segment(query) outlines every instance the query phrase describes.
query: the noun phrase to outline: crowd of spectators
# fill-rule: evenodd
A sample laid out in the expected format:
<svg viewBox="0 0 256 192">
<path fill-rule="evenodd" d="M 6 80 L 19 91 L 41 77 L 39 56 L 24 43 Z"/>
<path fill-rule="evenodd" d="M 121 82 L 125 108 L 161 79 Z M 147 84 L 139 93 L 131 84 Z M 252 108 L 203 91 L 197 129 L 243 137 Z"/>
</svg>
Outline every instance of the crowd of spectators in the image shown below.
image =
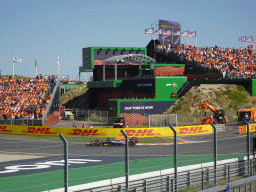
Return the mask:
<svg viewBox="0 0 256 192">
<path fill-rule="evenodd" d="M 49 93 L 49 89 L 50 85 L 48 80 L 55 82 L 55 77 L 51 76 L 47 79 L 43 78 L 44 77 L 40 75 L 35 78 L 25 79 L 19 78 L 21 79 L 12 79 L 10 76 L 9 79 L 5 77 L 0 78 L 0 119 L 40 119 L 44 114 L 47 106 L 51 97 L 51 93 Z"/>
<path fill-rule="evenodd" d="M 243 78 L 256 78 L 256 52 L 251 49 L 246 49 L 238 48 L 240 49 L 230 48 L 221 48 L 216 46 L 214 47 L 208 47 L 196 48 L 195 46 L 183 44 L 175 49 L 172 44 L 168 44 L 163 46 L 159 44 L 158 48 L 167 51 L 173 51 L 184 58 L 189 61 L 195 61 L 202 64 L 204 67 L 213 68 L 217 69 L 221 71 L 224 77 L 229 74 L 230 75 L 237 76 Z"/>
</svg>

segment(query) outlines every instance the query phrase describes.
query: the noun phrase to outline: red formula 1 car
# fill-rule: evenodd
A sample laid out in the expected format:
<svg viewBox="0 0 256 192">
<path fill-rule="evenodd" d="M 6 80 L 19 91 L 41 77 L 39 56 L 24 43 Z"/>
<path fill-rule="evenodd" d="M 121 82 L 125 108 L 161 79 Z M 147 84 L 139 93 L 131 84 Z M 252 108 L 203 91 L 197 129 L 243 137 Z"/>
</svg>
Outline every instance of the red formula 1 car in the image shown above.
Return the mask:
<svg viewBox="0 0 256 192">
<path fill-rule="evenodd" d="M 90 146 L 100 147 L 98 146 L 121 146 L 126 144 L 126 141 L 123 139 L 116 139 L 112 138 L 108 138 L 105 140 L 96 139 L 95 141 L 92 141 L 89 143 L 87 143 L 88 148 Z M 138 143 L 138 138 L 134 137 L 130 139 L 129 140 L 129 146 L 133 146 L 137 144 L 135 143 Z"/>
</svg>

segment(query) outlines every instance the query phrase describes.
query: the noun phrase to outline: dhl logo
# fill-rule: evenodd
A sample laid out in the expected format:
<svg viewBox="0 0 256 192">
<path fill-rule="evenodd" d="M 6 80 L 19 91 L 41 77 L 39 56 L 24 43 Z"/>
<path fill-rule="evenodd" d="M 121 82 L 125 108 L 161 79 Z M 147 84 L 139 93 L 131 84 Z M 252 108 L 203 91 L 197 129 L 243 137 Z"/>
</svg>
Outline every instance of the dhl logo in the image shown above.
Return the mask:
<svg viewBox="0 0 256 192">
<path fill-rule="evenodd" d="M 187 128 L 179 128 L 177 132 L 177 134 L 182 134 L 180 135 L 185 134 L 197 134 L 209 132 L 209 130 L 203 130 L 203 127 L 191 127 Z"/>
<path fill-rule="evenodd" d="M 250 131 L 256 131 L 256 125 L 250 125 Z M 246 126 L 245 127 L 246 129 Z"/>
<path fill-rule="evenodd" d="M 135 136 L 153 136 L 160 135 L 160 133 L 153 133 L 153 129 L 143 129 L 145 130 L 140 129 L 138 130 L 125 130 L 125 134 L 126 133 L 128 137 Z"/>
<path fill-rule="evenodd" d="M 73 132 L 71 133 L 66 133 L 69 135 L 75 135 L 84 136 L 88 136 L 101 135 L 99 134 L 97 129 L 73 129 Z"/>
<path fill-rule="evenodd" d="M 11 130 L 6 130 L 7 126 L 0 126 L 0 132 L 3 133 L 9 133 L 13 131 Z"/>
<path fill-rule="evenodd" d="M 26 133 L 39 134 L 56 135 L 55 134 L 57 133 L 55 132 L 50 132 L 50 128 L 41 128 L 31 127 L 27 127 L 27 130 L 23 130 L 22 133 Z"/>
</svg>

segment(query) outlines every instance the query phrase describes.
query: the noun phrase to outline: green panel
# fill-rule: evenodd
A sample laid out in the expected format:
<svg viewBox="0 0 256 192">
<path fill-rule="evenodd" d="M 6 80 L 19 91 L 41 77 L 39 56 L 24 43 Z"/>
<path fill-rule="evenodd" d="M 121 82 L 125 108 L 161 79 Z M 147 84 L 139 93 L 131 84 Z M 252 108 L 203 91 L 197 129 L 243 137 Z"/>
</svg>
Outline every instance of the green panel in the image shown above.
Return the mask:
<svg viewBox="0 0 256 192">
<path fill-rule="evenodd" d="M 82 50 L 83 68 L 86 69 L 93 69 L 94 67 L 92 64 L 93 60 L 91 59 L 93 58 L 91 54 L 91 48 L 89 47 L 87 48 L 83 48 Z"/>
<path fill-rule="evenodd" d="M 167 99 L 160 98 L 156 99 L 109 99 L 112 100 L 116 100 L 120 103 L 121 102 L 149 102 L 164 101 L 177 101 L 181 98 L 171 98 Z"/>
<path fill-rule="evenodd" d="M 154 64 L 154 66 L 173 66 L 178 67 L 176 66 L 185 67 L 185 64 Z"/>
<path fill-rule="evenodd" d="M 139 50 L 139 49 L 144 51 L 144 55 L 147 55 L 147 48 L 143 47 L 92 47 L 91 48 L 93 53 L 94 51 L 95 50 L 99 50 L 101 48 L 103 50 L 109 50 L 107 49 L 113 50 L 117 49 L 119 50 L 123 50 L 123 49 L 127 50 L 131 50 L 133 49 L 135 51 Z"/>
<path fill-rule="evenodd" d="M 147 55 L 147 49 L 144 47 L 87 47 L 89 48 L 84 48 L 82 49 L 83 59 L 83 68 L 86 69 L 94 69 L 94 50 L 100 50 L 98 49 L 106 50 L 111 49 L 109 50 L 114 50 L 116 49 L 121 50 L 125 49 L 126 50 L 132 50 L 136 51 L 140 49 L 140 50 L 144 51 L 144 55 Z"/>
<path fill-rule="evenodd" d="M 170 99 L 172 95 L 175 91 L 176 95 L 177 93 L 181 88 L 187 81 L 187 78 L 184 76 L 175 76 L 169 77 L 163 76 L 165 77 L 158 76 L 156 77 L 155 78 L 155 94 L 157 99 Z"/>
<path fill-rule="evenodd" d="M 256 96 L 256 79 L 251 79 L 251 94 L 252 96 Z"/>
<path fill-rule="evenodd" d="M 86 69 L 81 66 L 79 66 L 79 70 L 80 74 L 82 72 L 93 72 L 93 69 Z"/>
</svg>

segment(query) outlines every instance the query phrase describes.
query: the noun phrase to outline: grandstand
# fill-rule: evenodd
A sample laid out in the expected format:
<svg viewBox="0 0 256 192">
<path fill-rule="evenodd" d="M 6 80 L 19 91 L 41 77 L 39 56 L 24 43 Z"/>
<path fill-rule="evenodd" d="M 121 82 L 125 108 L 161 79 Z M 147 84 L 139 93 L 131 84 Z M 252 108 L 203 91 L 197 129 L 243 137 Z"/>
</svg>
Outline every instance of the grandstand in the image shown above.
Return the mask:
<svg viewBox="0 0 256 192">
<path fill-rule="evenodd" d="M 87 83 L 89 90 L 76 104 L 75 108 L 108 110 L 111 123 L 111 118 L 124 116 L 130 125 L 132 121 L 139 125 L 145 123 L 149 114 L 161 114 L 174 104 L 174 102 L 183 96 L 194 86 L 198 86 L 201 84 L 235 84 L 244 86 L 252 95 L 256 95 L 254 75 L 256 68 L 254 67 L 255 63 L 256 55 L 251 49 L 242 49 L 211 47 L 196 48 L 195 46 L 183 44 L 178 46 L 173 46 L 170 44 L 161 45 L 157 40 L 151 40 L 146 48 L 140 47 L 89 47 L 83 49 L 83 65 L 80 69 L 93 71 L 93 81 Z M 138 55 L 144 55 L 148 60 L 138 60 L 134 58 Z M 117 58 L 126 60 L 122 62 L 115 61 L 116 57 Z M 145 110 L 146 106 L 153 110 Z"/>
<path fill-rule="evenodd" d="M 0 120 L 1 124 L 6 124 L 29 125 L 44 125 L 45 121 L 49 123 L 47 119 L 48 114 L 52 112 L 51 111 L 52 107 L 56 107 L 58 102 L 57 93 L 57 85 L 54 91 L 54 88 L 56 84 L 56 80 L 55 76 L 51 76 L 45 78 L 37 76 L 36 78 L 32 78 L 26 79 L 20 78 L 14 79 L 10 77 L 8 78 L 4 77 L 0 79 L 0 98 L 1 102 L 0 109 Z"/>
</svg>

